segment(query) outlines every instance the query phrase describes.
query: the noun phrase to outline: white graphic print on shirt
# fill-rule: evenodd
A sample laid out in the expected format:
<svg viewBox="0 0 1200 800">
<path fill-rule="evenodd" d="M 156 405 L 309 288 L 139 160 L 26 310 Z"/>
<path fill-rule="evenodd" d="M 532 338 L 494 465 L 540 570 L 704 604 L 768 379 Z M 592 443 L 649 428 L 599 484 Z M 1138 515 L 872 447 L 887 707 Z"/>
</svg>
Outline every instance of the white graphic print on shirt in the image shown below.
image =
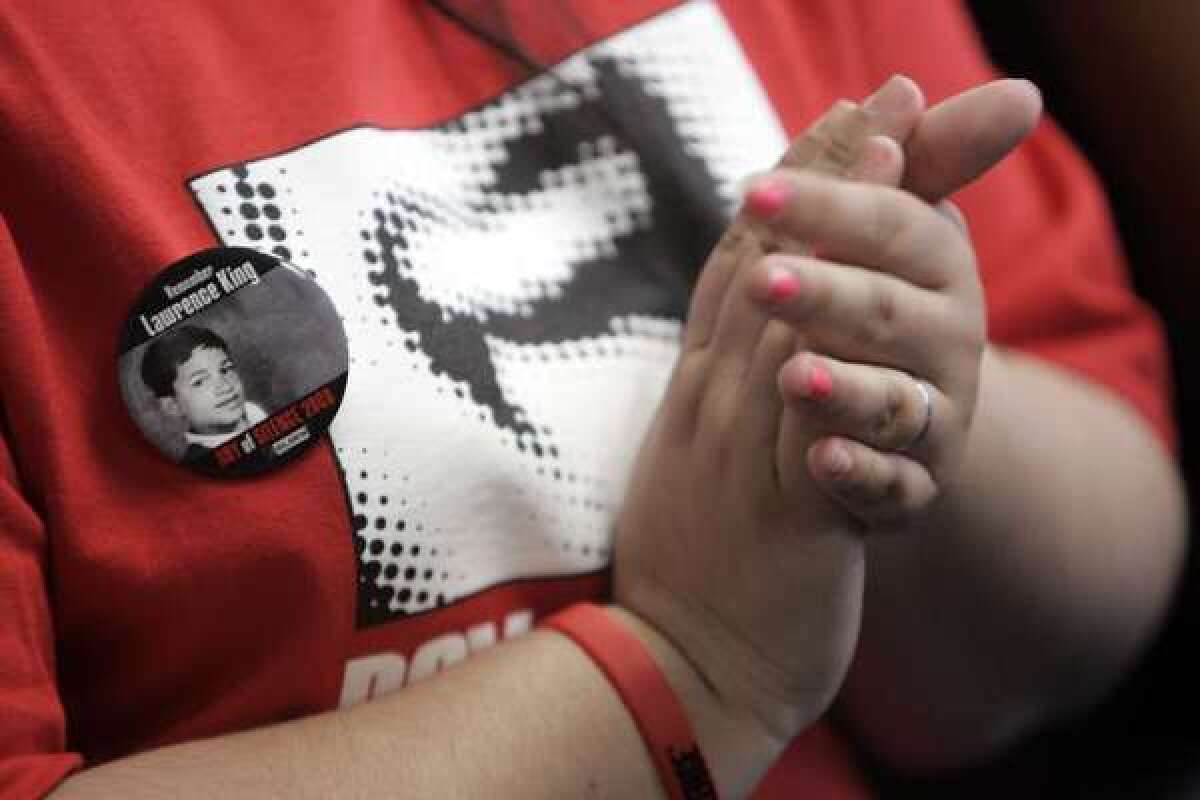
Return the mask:
<svg viewBox="0 0 1200 800">
<path fill-rule="evenodd" d="M 613 521 L 634 456 L 673 365 L 689 278 L 721 230 L 715 222 L 700 232 L 681 205 L 706 193 L 722 224 L 734 208 L 737 180 L 773 164 L 786 145 L 778 121 L 715 2 L 677 6 L 578 53 L 554 68 L 577 92 L 542 74 L 451 122 L 424 130 L 348 129 L 280 154 L 202 175 L 189 185 L 224 245 L 257 247 L 306 269 L 330 295 L 344 320 L 350 347 L 349 383 L 341 411 L 329 431 L 345 476 L 359 558 L 359 627 L 449 604 L 510 580 L 590 573 L 608 566 Z M 672 177 L 645 149 L 635 154 L 627 138 L 633 129 L 663 133 L 681 161 Z M 632 105 L 626 126 L 609 122 L 618 104 Z"/>
</svg>

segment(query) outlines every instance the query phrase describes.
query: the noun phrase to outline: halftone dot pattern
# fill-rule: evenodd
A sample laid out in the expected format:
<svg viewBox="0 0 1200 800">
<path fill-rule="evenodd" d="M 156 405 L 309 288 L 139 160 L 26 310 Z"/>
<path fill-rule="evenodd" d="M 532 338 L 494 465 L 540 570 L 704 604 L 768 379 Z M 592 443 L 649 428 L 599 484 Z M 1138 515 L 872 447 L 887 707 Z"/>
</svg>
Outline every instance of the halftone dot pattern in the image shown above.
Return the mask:
<svg viewBox="0 0 1200 800">
<path fill-rule="evenodd" d="M 281 190 L 279 184 L 286 175 L 286 168 L 277 168 L 277 175 L 256 175 L 252 180 L 246 165 L 239 165 L 230 170 L 227 181 L 217 185 L 216 189 L 222 200 L 219 217 L 213 220 L 225 245 L 249 247 L 271 254 L 285 262 L 294 263 L 297 255 L 305 257 L 309 254 L 300 247 L 303 230 L 294 225 L 298 209 L 288 205 L 288 198 L 280 195 Z M 289 186 L 281 189 L 286 195 L 292 192 Z"/>
<path fill-rule="evenodd" d="M 703 45 L 683 34 L 670 13 L 648 21 L 637 29 L 637 35 L 616 36 L 604 45 L 621 72 L 639 77 L 649 93 L 663 98 L 680 134 L 683 147 L 704 160 L 717 180 L 717 189 L 728 203 L 737 202 L 739 182 L 748 175 L 747 160 L 759 159 L 755 169 L 763 169 L 774 165 L 785 143 L 784 134 L 774 121 L 764 122 L 756 118 L 744 120 L 741 124 L 729 114 L 729 110 L 714 106 L 712 98 L 721 98 L 740 106 L 735 99 L 748 90 L 746 70 L 737 67 L 724 55 L 739 50 L 735 34 L 726 26 L 714 27 L 705 32 Z M 756 84 L 750 91 L 757 97 L 761 91 Z"/>
<path fill-rule="evenodd" d="M 574 91 L 541 74 L 442 126 L 425 130 L 348 129 L 276 156 L 203 175 L 190 185 L 224 244 L 287 250 L 286 260 L 310 273 L 330 295 L 343 318 L 350 346 L 349 385 L 330 435 L 345 477 L 358 562 L 359 627 L 447 605 L 506 581 L 583 574 L 605 568 L 611 560 L 612 527 L 638 447 L 675 362 L 687 289 L 684 239 L 714 240 L 720 229 L 698 231 L 680 216 L 668 188 L 607 119 L 602 105 L 617 95 L 638 105 L 639 124 L 661 130 L 688 159 L 687 170 L 731 214 L 738 180 L 773 163 L 786 145 L 779 124 L 715 2 L 681 5 L 580 52 L 554 68 Z"/>
</svg>

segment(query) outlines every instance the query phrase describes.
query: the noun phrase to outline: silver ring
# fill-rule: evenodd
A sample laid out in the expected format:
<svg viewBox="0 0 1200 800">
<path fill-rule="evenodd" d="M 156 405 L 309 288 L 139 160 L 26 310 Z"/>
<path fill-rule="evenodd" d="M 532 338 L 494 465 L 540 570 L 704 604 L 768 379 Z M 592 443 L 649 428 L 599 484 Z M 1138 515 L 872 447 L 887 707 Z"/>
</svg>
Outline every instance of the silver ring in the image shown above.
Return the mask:
<svg viewBox="0 0 1200 800">
<path fill-rule="evenodd" d="M 920 443 L 928 433 L 932 426 L 934 409 L 931 388 L 927 382 L 919 380 L 913 380 L 922 397 L 924 408 L 924 417 L 921 427 L 910 440 L 899 451 L 909 451 Z"/>
</svg>

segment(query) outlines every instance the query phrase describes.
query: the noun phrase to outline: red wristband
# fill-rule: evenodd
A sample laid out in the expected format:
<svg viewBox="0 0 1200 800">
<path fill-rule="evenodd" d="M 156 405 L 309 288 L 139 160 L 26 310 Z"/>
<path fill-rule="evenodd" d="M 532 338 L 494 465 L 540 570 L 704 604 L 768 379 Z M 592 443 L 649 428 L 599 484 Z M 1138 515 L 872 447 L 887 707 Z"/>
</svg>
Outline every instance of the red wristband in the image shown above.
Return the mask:
<svg viewBox="0 0 1200 800">
<path fill-rule="evenodd" d="M 670 800 L 716 800 L 718 795 L 686 714 L 658 666 L 640 640 L 608 615 L 602 608 L 589 603 L 579 603 L 549 617 L 541 623 L 567 636 L 589 655 L 605 674 L 630 712 L 652 757 Z"/>
</svg>

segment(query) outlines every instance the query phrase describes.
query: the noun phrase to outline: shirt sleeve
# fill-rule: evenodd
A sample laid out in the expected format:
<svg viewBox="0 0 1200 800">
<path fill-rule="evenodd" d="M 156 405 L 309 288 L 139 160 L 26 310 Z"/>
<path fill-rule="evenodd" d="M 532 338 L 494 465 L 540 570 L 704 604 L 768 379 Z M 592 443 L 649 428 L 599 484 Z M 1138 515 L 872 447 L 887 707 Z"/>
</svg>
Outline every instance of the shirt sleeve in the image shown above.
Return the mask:
<svg viewBox="0 0 1200 800">
<path fill-rule="evenodd" d="M 23 494 L 8 444 L 0 433 L 0 800 L 26 800 L 43 797 L 83 762 L 79 754 L 66 752 L 65 716 L 55 682 L 54 634 L 47 588 L 47 540 L 44 522 Z M 14 253 L 3 224 L 0 220 L 0 269 L 14 269 Z M 0 407 L 0 424 L 5 421 Z"/>
<path fill-rule="evenodd" d="M 1126 261 L 1114 231 L 1110 212 L 1093 173 L 1054 123 L 1046 120 L 993 181 L 966 189 L 956 198 L 969 220 L 987 295 L 989 335 L 993 343 L 1033 355 L 1107 388 L 1132 406 L 1170 449 L 1176 446 L 1176 434 L 1170 401 L 1171 379 L 1164 334 L 1157 316 L 1130 288 Z"/>
<path fill-rule="evenodd" d="M 1171 407 L 1171 378 L 1162 326 L 1153 311 L 1133 292 L 1128 279 L 1128 265 L 1116 235 L 1109 207 L 1094 172 L 1056 124 L 1044 119 L 1032 136 L 1001 164 L 953 198 L 966 215 L 986 291 L 990 340 L 995 344 L 1033 355 L 1111 391 L 1135 409 L 1168 448 L 1175 448 L 1176 436 Z M 861 4 L 859 32 L 863 37 L 864 92 L 896 72 L 908 74 L 922 85 L 930 104 L 997 77 L 978 40 L 973 23 L 958 0 L 935 0 L 919 4 L 919 14 L 908 0 L 874 0 Z"/>
</svg>

